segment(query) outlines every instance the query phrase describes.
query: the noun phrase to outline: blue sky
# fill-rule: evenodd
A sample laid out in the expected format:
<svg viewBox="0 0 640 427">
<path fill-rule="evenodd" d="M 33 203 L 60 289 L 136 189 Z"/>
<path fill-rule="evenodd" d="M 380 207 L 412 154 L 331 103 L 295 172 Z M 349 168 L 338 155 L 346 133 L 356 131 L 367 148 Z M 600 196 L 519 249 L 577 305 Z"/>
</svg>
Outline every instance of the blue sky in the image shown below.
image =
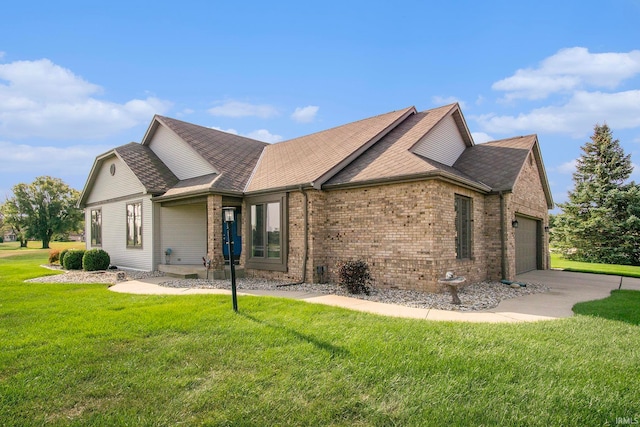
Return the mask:
<svg viewBox="0 0 640 427">
<path fill-rule="evenodd" d="M 11 186 L 44 175 L 56 176 L 81 191 L 96 155 L 131 141 L 140 141 L 155 113 L 272 142 L 276 142 L 413 105 L 420 111 L 458 101 L 477 143 L 531 133 L 538 134 L 555 202 L 563 202 L 572 183 L 573 164 L 597 123 L 608 123 L 635 165 L 640 159 L 640 0 L 583 1 L 405 2 L 378 1 L 266 2 L 181 1 L 126 2 L 116 0 L 92 6 L 91 2 L 6 2 L 0 16 L 0 197 L 10 194 Z M 640 181 L 640 167 L 631 178 Z"/>
</svg>

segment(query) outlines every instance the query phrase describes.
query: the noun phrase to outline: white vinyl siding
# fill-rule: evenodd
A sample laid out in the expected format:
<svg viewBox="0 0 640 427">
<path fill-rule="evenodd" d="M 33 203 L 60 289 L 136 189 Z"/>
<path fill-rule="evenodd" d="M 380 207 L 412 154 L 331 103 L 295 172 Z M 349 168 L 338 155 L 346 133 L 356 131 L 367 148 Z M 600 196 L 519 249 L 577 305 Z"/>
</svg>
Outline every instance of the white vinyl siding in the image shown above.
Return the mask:
<svg viewBox="0 0 640 427">
<path fill-rule="evenodd" d="M 443 119 L 426 135 L 413 147 L 412 152 L 422 156 L 439 162 L 449 166 L 452 166 L 465 149 L 466 145 L 460 133 L 453 117 L 450 115 Z"/>
<path fill-rule="evenodd" d="M 150 271 L 154 269 L 153 264 L 153 243 L 152 203 L 149 196 L 138 196 L 129 200 L 117 201 L 94 206 L 85 210 L 86 233 L 90 233 L 91 216 L 90 209 L 101 209 L 102 215 L 102 225 L 103 231 L 101 248 L 109 253 L 111 260 L 111 264 L 121 267 Z M 142 221 L 143 244 L 142 248 L 127 248 L 127 216 L 126 205 L 133 202 L 142 202 Z M 90 242 L 87 238 L 87 248 L 90 248 Z"/>
<path fill-rule="evenodd" d="M 120 160 L 115 154 L 103 161 L 102 165 L 96 174 L 96 178 L 85 203 L 90 204 L 106 201 L 124 196 L 137 195 L 143 194 L 145 190 L 141 183 L 125 163 Z M 112 164 L 115 168 L 115 172 L 112 176 L 111 171 L 110 173 Z"/>
<path fill-rule="evenodd" d="M 176 176 L 181 180 L 192 178 L 218 172 L 190 146 L 170 130 L 159 124 L 149 145 L 149 147 Z"/>
<path fill-rule="evenodd" d="M 172 252 L 170 259 L 170 264 L 202 264 L 202 256 L 207 256 L 207 204 L 190 204 L 170 207 L 160 207 L 160 219 L 162 226 L 162 230 L 160 239 L 161 255 L 159 262 L 165 264 L 165 253 L 166 249 L 171 248 Z"/>
</svg>

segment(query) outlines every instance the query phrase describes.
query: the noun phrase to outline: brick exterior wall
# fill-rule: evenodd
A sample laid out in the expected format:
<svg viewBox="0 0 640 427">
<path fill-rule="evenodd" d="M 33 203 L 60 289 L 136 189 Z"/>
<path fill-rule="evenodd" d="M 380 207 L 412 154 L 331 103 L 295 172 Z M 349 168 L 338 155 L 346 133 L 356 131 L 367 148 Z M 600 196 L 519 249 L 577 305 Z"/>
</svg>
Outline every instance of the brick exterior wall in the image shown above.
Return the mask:
<svg viewBox="0 0 640 427">
<path fill-rule="evenodd" d="M 306 282 L 337 281 L 337 262 L 363 258 L 369 265 L 376 287 L 436 292 L 442 290 L 436 281 L 450 271 L 467 278 L 468 283 L 502 279 L 502 248 L 500 233 L 504 231 L 507 259 L 505 266 L 507 279 L 515 279 L 515 231 L 510 224 L 516 213 L 540 219 L 544 226 L 548 225 L 548 211 L 536 163 L 527 161 L 511 193 L 503 194 L 505 227 L 501 227 L 500 194 L 487 195 L 437 179 L 330 191 L 305 190 L 308 214 Z M 288 193 L 288 272 L 247 270 L 247 275 L 296 282 L 302 279 L 302 269 L 304 262 L 304 195 L 299 191 Z M 454 198 L 456 194 L 468 197 L 472 200 L 472 255 L 470 259 L 456 259 L 455 244 L 456 231 Z M 543 266 L 548 267 L 548 236 L 546 232 L 541 238 L 544 254 Z M 325 277 L 318 276 L 317 267 L 324 267 L 327 273 Z M 243 220 L 249 221 L 248 211 L 245 205 Z M 243 254 L 247 253 L 247 239 L 243 239 Z"/>
<path fill-rule="evenodd" d="M 507 232 L 508 239 L 507 246 L 507 257 L 508 261 L 507 272 L 507 279 L 514 280 L 516 275 L 516 254 L 515 230 L 511 225 L 511 221 L 515 219 L 516 214 L 524 215 L 541 221 L 541 228 L 538 238 L 542 245 L 541 252 L 542 257 L 541 264 L 544 269 L 550 268 L 549 244 L 549 234 L 543 230 L 549 225 L 547 204 L 544 191 L 539 176 L 539 170 L 532 152 L 529 156 L 525 162 L 511 194 L 507 194 L 507 208 L 506 212 Z"/>
<path fill-rule="evenodd" d="M 212 261 L 212 270 L 220 270 L 224 268 L 224 258 L 222 250 L 223 240 L 222 215 L 222 196 L 218 195 L 209 195 L 207 198 L 207 231 L 208 235 L 207 250 L 208 256 Z"/>
</svg>

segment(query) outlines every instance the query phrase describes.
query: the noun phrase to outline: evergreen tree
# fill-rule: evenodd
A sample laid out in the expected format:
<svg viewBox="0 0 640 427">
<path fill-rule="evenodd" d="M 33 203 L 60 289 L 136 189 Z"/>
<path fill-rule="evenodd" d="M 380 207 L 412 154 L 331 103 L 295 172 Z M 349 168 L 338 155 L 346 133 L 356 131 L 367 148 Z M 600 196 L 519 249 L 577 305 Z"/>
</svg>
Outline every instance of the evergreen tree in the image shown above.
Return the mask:
<svg viewBox="0 0 640 427">
<path fill-rule="evenodd" d="M 618 140 L 613 138 L 610 128 L 606 125 L 595 125 L 593 137 L 582 148 L 582 153 L 576 164 L 576 170 L 573 175 L 574 189 L 569 194 L 569 201 L 559 205 L 564 212 L 556 216 L 552 236 L 553 244 L 564 251 L 566 256 L 573 259 L 594 262 L 640 265 L 640 190 L 634 182 L 627 183 L 633 169 L 630 156 L 625 154 Z"/>
</svg>

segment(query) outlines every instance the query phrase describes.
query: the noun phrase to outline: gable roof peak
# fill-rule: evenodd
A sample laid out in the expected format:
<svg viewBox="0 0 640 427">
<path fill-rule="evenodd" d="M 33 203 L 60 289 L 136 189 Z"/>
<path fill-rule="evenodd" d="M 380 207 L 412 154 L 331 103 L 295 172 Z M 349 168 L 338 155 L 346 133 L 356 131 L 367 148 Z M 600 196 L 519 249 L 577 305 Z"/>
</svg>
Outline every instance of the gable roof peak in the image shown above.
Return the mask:
<svg viewBox="0 0 640 427">
<path fill-rule="evenodd" d="M 405 120 L 409 116 L 418 114 L 414 106 L 363 119 L 311 134 L 270 145 L 266 147 L 253 175 L 247 185 L 245 191 L 254 192 L 303 185 L 310 185 L 318 188 L 352 161 Z"/>
</svg>

